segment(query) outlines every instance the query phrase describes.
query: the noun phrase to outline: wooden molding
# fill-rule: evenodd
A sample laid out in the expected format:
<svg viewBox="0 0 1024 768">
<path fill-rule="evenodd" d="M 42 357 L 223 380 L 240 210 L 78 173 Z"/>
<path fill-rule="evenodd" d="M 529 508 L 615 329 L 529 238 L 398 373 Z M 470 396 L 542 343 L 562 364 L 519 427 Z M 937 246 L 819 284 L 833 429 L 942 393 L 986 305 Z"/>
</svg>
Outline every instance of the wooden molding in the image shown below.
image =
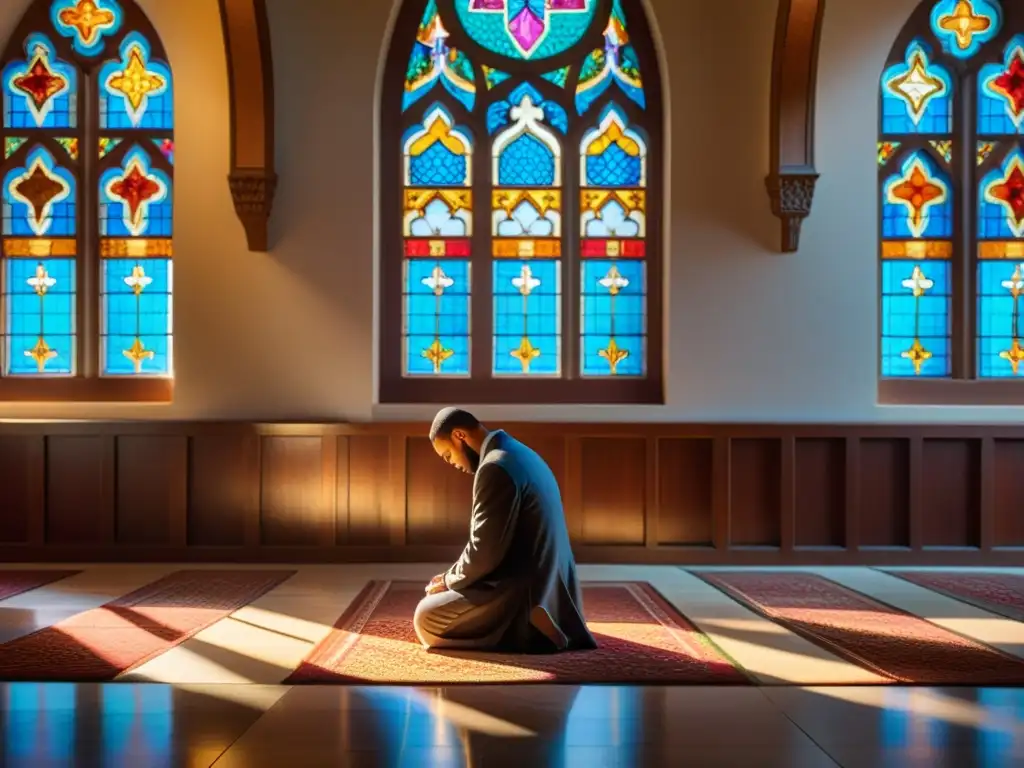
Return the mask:
<svg viewBox="0 0 1024 768">
<path fill-rule="evenodd" d="M 770 114 L 770 168 L 766 183 L 773 214 L 782 221 L 781 251 L 788 253 L 798 251 L 801 225 L 810 213 L 817 177 L 814 161 L 815 93 L 819 44 L 825 0 L 779 0 L 773 60 Z"/>
<path fill-rule="evenodd" d="M 275 166 L 274 85 L 270 33 L 265 0 L 219 0 L 224 35 L 230 94 L 231 166 L 229 184 L 236 211 L 245 231 L 250 252 L 266 252 L 269 248 L 269 224 L 277 181 Z"/>
</svg>

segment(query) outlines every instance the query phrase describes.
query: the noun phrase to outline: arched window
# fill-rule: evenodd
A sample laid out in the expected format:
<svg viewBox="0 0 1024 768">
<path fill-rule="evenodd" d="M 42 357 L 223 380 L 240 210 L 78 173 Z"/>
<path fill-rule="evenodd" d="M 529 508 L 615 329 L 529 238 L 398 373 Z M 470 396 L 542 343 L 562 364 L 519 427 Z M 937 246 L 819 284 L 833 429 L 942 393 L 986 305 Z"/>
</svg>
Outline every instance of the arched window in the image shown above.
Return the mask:
<svg viewBox="0 0 1024 768">
<path fill-rule="evenodd" d="M 933 403 L 1024 403 L 1024 327 L 1020 323 L 1024 283 L 1024 6 L 995 0 L 927 0 L 917 8 L 894 45 L 881 79 L 881 126 L 878 147 L 881 241 L 880 252 L 881 308 L 880 391 L 885 401 Z"/>
<path fill-rule="evenodd" d="M 167 401 L 172 394 L 172 199 L 174 154 L 172 76 L 163 47 L 152 25 L 132 0 L 38 0 L 30 7 L 9 42 L 0 65 L 3 98 L 2 141 L 4 154 L 0 171 L 3 199 L 0 323 L 0 400 L 68 401 Z"/>
<path fill-rule="evenodd" d="M 662 122 L 658 68 L 650 31 L 640 0 L 407 0 L 395 28 L 385 79 L 382 110 L 382 197 L 380 398 L 382 402 L 652 403 L 662 400 L 661 200 Z"/>
</svg>

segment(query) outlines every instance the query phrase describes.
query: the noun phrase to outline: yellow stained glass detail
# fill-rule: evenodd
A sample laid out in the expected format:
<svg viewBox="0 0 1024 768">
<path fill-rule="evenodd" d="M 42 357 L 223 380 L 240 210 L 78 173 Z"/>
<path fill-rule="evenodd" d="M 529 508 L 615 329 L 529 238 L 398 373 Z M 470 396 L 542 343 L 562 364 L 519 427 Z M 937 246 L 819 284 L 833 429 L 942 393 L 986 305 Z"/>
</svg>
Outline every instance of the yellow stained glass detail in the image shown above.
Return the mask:
<svg viewBox="0 0 1024 768">
<path fill-rule="evenodd" d="M 602 154 L 612 145 L 616 145 L 631 157 L 639 157 L 643 155 L 644 150 L 635 140 L 627 136 L 621 125 L 616 120 L 609 120 L 603 133 L 590 142 L 586 149 L 586 154 L 590 156 L 598 156 Z"/>
<path fill-rule="evenodd" d="M 409 146 L 409 152 L 411 156 L 420 156 L 431 147 L 439 142 L 448 150 L 454 154 L 460 156 L 468 154 L 466 145 L 462 139 L 452 134 L 453 126 L 443 119 L 440 115 L 436 115 L 428 127 L 426 133 L 420 137 Z"/>
<path fill-rule="evenodd" d="M 911 348 L 901 353 L 901 357 L 908 360 L 912 363 L 916 374 L 920 375 L 924 363 L 933 357 L 932 353 L 923 347 L 919 339 L 915 339 Z"/>
<path fill-rule="evenodd" d="M 166 85 L 166 80 L 159 74 L 148 69 L 141 46 L 133 45 L 129 50 L 127 64 L 123 71 L 112 74 L 107 81 L 107 87 L 112 90 L 123 95 L 130 105 L 132 114 L 137 115 L 142 109 L 149 95 L 161 91 Z"/>
<path fill-rule="evenodd" d="M 625 210 L 627 214 L 637 211 L 646 213 L 646 192 L 642 190 L 600 190 L 589 189 L 581 191 L 581 210 L 598 213 L 610 199 L 616 200 Z"/>
<path fill-rule="evenodd" d="M 146 349 L 144 344 L 140 338 L 136 338 L 132 346 L 128 350 L 123 350 L 122 354 L 133 363 L 134 369 L 136 374 L 142 373 L 143 363 L 148 360 L 152 360 L 155 356 L 154 352 Z"/>
<path fill-rule="evenodd" d="M 933 140 L 929 142 L 942 158 L 947 163 L 951 162 L 953 142 L 950 140 Z"/>
<path fill-rule="evenodd" d="M 31 359 L 36 363 L 39 373 L 44 373 L 47 365 L 49 361 L 57 357 L 58 353 L 50 347 L 43 337 L 40 336 L 35 346 L 24 352 L 25 356 Z"/>
<path fill-rule="evenodd" d="M 492 255 L 497 258 L 558 258 L 561 254 L 561 241 L 556 239 L 544 240 L 522 239 L 518 240 L 508 239 L 494 239 L 492 246 Z"/>
<path fill-rule="evenodd" d="M 26 238 L 11 238 L 3 241 L 3 256 L 15 258 L 23 257 L 34 258 L 61 257 L 74 257 L 77 252 L 77 241 L 73 239 Z"/>
<path fill-rule="evenodd" d="M 454 350 L 450 349 L 444 347 L 439 339 L 435 339 L 433 343 L 426 349 L 421 352 L 421 356 L 432 363 L 435 375 L 441 373 L 443 363 L 449 359 L 454 355 Z"/>
<path fill-rule="evenodd" d="M 169 258 L 173 256 L 173 241 L 168 238 L 157 238 L 153 239 L 139 238 L 105 238 L 100 241 L 100 255 L 104 258 Z"/>
<path fill-rule="evenodd" d="M 1022 347 L 1020 340 L 1015 338 L 1012 343 L 1010 349 L 1000 352 L 1000 358 L 1009 362 L 1013 374 L 1018 376 L 1021 364 L 1024 360 L 1024 347 Z"/>
<path fill-rule="evenodd" d="M 886 241 L 882 243 L 882 259 L 952 259 L 953 248 L 950 241 L 921 240 L 913 240 L 911 241 Z"/>
<path fill-rule="evenodd" d="M 884 165 L 893 156 L 900 146 L 901 142 L 881 141 L 878 144 L 878 161 L 879 165 Z"/>
<path fill-rule="evenodd" d="M 913 53 L 908 61 L 909 67 L 903 74 L 889 80 L 886 85 L 889 90 L 903 98 L 910 107 L 911 116 L 915 123 L 921 119 L 929 102 L 933 97 L 943 94 L 946 90 L 946 85 L 944 81 L 928 73 L 928 63 L 924 52 L 918 48 Z"/>
<path fill-rule="evenodd" d="M 115 24 L 116 18 L 114 13 L 108 9 L 99 7 L 95 0 L 80 0 L 75 6 L 61 10 L 58 15 L 58 19 L 61 24 L 75 29 L 83 45 L 88 48 L 94 44 L 102 30 L 110 28 Z"/>
<path fill-rule="evenodd" d="M 494 210 L 503 210 L 509 217 L 522 201 L 529 201 L 543 218 L 550 210 L 560 211 L 562 207 L 562 193 L 558 190 L 528 190 L 504 189 L 492 191 L 492 206 Z"/>
<path fill-rule="evenodd" d="M 1024 258 L 1024 242 L 1018 241 L 984 241 L 979 244 L 979 259 L 988 260 L 1011 259 L 1019 259 Z"/>
<path fill-rule="evenodd" d="M 598 351 L 599 356 L 605 359 L 609 363 L 611 375 L 616 375 L 618 365 L 630 356 L 627 349 L 619 347 L 615 338 L 611 338 L 607 347 Z"/>
<path fill-rule="evenodd" d="M 951 13 L 939 19 L 938 26 L 945 31 L 953 33 L 958 47 L 962 50 L 966 50 L 971 46 L 975 34 L 988 30 L 991 25 L 991 20 L 985 16 L 977 15 L 970 0 L 959 0 Z"/>
<path fill-rule="evenodd" d="M 538 348 L 534 347 L 529 338 L 523 337 L 520 346 L 510 352 L 512 357 L 518 360 L 522 364 L 523 373 L 528 373 L 532 361 L 540 356 L 541 352 Z"/>
</svg>

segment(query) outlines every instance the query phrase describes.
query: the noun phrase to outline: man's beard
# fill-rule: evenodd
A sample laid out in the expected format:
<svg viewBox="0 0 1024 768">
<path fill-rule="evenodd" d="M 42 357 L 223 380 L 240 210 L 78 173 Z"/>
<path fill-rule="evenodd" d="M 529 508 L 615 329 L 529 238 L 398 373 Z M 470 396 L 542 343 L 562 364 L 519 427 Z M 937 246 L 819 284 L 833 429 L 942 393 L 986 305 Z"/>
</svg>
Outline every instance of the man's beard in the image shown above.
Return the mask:
<svg viewBox="0 0 1024 768">
<path fill-rule="evenodd" d="M 479 467 L 480 461 L 480 454 L 466 444 L 463 448 L 465 458 L 470 472 L 475 474 Z"/>
</svg>

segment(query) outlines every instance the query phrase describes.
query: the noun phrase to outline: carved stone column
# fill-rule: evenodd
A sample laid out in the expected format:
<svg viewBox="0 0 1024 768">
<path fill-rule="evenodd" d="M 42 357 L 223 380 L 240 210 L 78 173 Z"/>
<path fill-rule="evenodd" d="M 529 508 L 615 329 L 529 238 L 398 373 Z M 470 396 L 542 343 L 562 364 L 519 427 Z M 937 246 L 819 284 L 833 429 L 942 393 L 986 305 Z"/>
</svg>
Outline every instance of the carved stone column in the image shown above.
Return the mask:
<svg viewBox="0 0 1024 768">
<path fill-rule="evenodd" d="M 814 158 L 815 99 L 818 52 L 825 0 L 779 0 L 774 46 L 770 114 L 770 169 L 766 181 L 772 212 L 782 220 L 781 250 L 788 253 L 798 250 L 802 222 L 810 214 L 817 175 Z"/>
<path fill-rule="evenodd" d="M 767 177 L 766 184 L 773 214 L 781 220 L 781 251 L 788 253 L 798 251 L 802 222 L 810 215 L 816 183 L 820 175 L 814 172 L 785 172 L 781 174 L 773 174 Z"/>
<path fill-rule="evenodd" d="M 239 169 L 229 174 L 229 184 L 237 216 L 241 222 L 245 231 L 249 250 L 255 252 L 266 252 L 269 248 L 269 223 L 278 179 L 277 174 L 266 169 Z"/>
</svg>

